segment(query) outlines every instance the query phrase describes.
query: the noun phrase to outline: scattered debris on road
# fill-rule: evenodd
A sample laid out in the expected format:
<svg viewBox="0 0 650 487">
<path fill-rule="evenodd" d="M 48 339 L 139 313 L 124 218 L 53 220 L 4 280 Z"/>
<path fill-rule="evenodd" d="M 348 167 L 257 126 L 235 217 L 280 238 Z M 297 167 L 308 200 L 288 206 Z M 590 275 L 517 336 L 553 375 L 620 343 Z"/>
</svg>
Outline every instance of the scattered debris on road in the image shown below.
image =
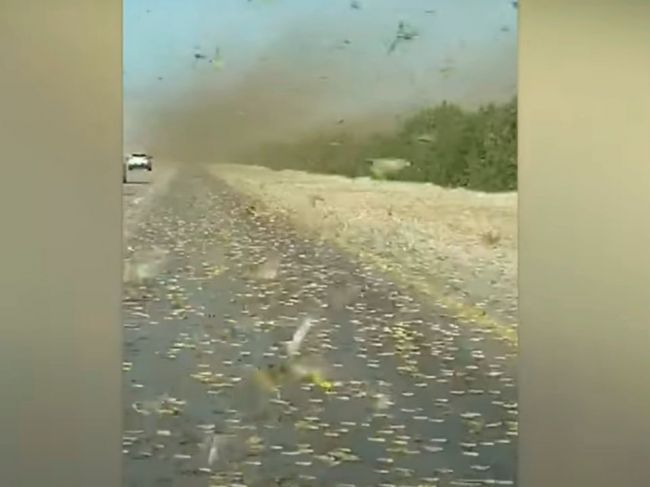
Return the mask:
<svg viewBox="0 0 650 487">
<path fill-rule="evenodd" d="M 503 345 L 490 341 L 479 327 L 458 325 L 400 289 L 371 267 L 354 261 L 336 249 L 305 237 L 288 221 L 270 212 L 249 214 L 250 199 L 202 173 L 176 176 L 165 193 L 158 193 L 125 245 L 135 254 L 157 247 L 167 249 L 164 271 L 154 275 L 148 285 L 152 297 L 146 302 L 124 302 L 125 364 L 125 431 L 123 443 L 126 471 L 143 485 L 150 485 L 163 476 L 178 483 L 207 478 L 212 485 L 272 485 L 279 477 L 313 486 L 316 479 L 335 486 L 341 477 L 352 485 L 398 485 L 406 479 L 414 485 L 471 478 L 498 485 L 513 479 L 516 442 L 516 390 L 510 360 L 501 359 Z M 270 261 L 273 279 L 253 278 L 246 269 L 258 270 Z"/>
</svg>

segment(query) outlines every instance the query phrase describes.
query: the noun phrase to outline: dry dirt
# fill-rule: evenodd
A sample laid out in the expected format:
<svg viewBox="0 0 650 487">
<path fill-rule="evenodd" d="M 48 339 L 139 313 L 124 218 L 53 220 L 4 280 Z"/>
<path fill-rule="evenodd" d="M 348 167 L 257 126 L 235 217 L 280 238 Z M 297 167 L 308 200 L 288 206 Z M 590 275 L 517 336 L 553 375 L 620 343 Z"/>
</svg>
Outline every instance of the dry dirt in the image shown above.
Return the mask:
<svg viewBox="0 0 650 487">
<path fill-rule="evenodd" d="M 353 179 L 337 176 L 311 174 L 297 171 L 274 171 L 261 167 L 226 164 L 210 165 L 210 171 L 234 188 L 257 200 L 261 208 L 285 214 L 298 225 L 387 271 L 402 284 L 428 295 L 455 316 L 486 326 L 506 341 L 516 343 L 517 279 L 517 197 L 516 193 L 498 194 L 477 193 L 461 189 L 444 189 L 431 184 L 377 181 L 364 178 Z"/>
</svg>

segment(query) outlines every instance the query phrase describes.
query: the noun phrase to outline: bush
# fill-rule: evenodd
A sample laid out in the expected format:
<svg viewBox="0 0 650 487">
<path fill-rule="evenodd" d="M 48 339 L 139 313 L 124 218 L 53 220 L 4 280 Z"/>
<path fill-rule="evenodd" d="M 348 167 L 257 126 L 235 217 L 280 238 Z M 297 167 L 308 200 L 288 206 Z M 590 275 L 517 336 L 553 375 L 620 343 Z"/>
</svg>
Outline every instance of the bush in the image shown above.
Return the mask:
<svg viewBox="0 0 650 487">
<path fill-rule="evenodd" d="M 473 111 L 462 110 L 458 105 L 445 102 L 435 107 L 426 109 L 407 119 L 394 134 L 378 134 L 362 139 L 343 133 L 310 137 L 294 144 L 276 144 L 265 148 L 259 160 L 265 165 L 278 169 L 297 169 L 323 173 L 338 174 L 354 177 L 369 174 L 365 159 L 386 157 L 408 159 L 413 165 L 390 178 L 409 181 L 429 182 L 446 187 L 464 187 L 475 190 L 496 192 L 517 190 L 517 101 L 515 97 L 511 102 L 498 105 L 490 104 Z"/>
</svg>

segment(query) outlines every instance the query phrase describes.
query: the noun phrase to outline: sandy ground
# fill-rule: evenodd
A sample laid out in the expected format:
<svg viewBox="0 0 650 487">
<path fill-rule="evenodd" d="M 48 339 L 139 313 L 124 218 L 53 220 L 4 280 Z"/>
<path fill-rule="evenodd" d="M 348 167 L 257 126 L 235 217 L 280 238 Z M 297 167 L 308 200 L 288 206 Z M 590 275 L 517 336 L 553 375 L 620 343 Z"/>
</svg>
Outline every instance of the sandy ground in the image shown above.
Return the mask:
<svg viewBox="0 0 650 487">
<path fill-rule="evenodd" d="M 210 166 L 211 173 L 259 202 L 260 208 L 285 214 L 295 223 L 329 241 L 334 242 L 360 258 L 388 272 L 402 284 L 430 296 L 439 305 L 458 317 L 490 328 L 505 340 L 516 343 L 517 289 L 517 234 L 517 193 L 499 194 L 484 194 L 461 189 L 449 190 L 429 184 L 376 181 L 364 178 L 352 179 L 336 176 L 310 174 L 296 171 L 273 171 L 262 167 L 221 164 Z"/>
</svg>

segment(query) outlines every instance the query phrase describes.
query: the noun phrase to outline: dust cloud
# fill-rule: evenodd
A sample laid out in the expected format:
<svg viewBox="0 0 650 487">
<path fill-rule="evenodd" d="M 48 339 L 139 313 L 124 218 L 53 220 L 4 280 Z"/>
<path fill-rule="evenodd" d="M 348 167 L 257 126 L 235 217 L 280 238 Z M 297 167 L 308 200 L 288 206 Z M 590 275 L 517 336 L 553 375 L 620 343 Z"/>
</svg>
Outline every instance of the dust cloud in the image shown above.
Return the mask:
<svg viewBox="0 0 650 487">
<path fill-rule="evenodd" d="M 450 80 L 441 74 L 441 65 L 449 59 L 426 58 L 427 49 L 420 39 L 419 51 L 425 53 L 423 60 L 405 59 L 409 53 L 398 52 L 388 56 L 383 45 L 374 39 L 355 38 L 334 28 L 302 23 L 286 30 L 233 74 L 226 65 L 221 71 L 208 67 L 181 92 L 141 109 L 138 117 L 146 121 L 137 136 L 157 158 L 185 163 L 237 162 L 269 142 L 286 142 L 313 135 L 344 132 L 355 137 L 392 129 L 403 114 L 446 99 L 458 102 L 477 103 L 509 98 L 513 93 L 516 78 L 514 46 L 507 46 L 491 58 L 479 54 L 471 55 L 454 51 L 456 71 Z M 376 41 L 375 51 L 367 46 Z"/>
</svg>

